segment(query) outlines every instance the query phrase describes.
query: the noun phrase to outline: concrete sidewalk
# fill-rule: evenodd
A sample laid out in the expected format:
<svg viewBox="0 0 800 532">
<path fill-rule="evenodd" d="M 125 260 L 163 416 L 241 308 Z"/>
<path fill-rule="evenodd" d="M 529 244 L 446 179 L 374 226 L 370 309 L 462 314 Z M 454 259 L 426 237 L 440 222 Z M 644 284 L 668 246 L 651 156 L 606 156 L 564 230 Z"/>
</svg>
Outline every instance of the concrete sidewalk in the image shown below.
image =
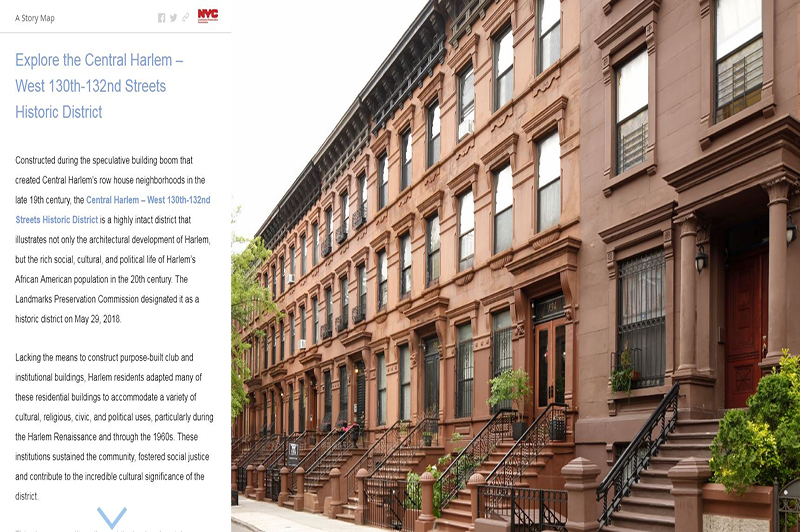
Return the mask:
<svg viewBox="0 0 800 532">
<path fill-rule="evenodd" d="M 286 508 L 280 507 L 275 503 L 257 502 L 240 495 L 239 506 L 231 506 L 231 523 L 254 532 L 273 532 L 277 531 L 308 532 L 326 531 L 331 532 L 349 532 L 358 531 L 362 532 L 372 529 L 354 525 L 345 521 L 328 519 L 321 514 L 314 514 L 306 512 L 296 512 Z"/>
</svg>

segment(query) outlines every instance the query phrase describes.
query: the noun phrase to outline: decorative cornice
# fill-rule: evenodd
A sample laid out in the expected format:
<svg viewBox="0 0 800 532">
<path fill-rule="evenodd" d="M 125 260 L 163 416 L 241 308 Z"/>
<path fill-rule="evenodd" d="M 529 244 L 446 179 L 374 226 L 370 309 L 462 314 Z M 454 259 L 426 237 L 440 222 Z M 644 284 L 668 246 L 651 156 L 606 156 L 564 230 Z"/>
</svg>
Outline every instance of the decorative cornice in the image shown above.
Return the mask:
<svg viewBox="0 0 800 532">
<path fill-rule="evenodd" d="M 409 320 L 418 324 L 424 318 L 442 318 L 446 316 L 446 312 L 449 305 L 449 298 L 439 296 L 425 300 L 419 300 L 417 305 L 409 307 L 404 313 Z"/>
<path fill-rule="evenodd" d="M 372 332 L 368 332 L 365 327 L 360 327 L 354 330 L 353 330 L 347 335 L 340 338 L 341 343 L 346 347 L 350 347 L 360 342 L 362 343 L 364 348 L 369 347 L 372 339 Z"/>
<path fill-rule="evenodd" d="M 431 104 L 433 100 L 438 98 L 440 104 L 441 106 L 443 88 L 444 76 L 444 72 L 439 72 L 429 79 L 418 95 L 419 100 L 423 106 L 427 107 Z"/>
<path fill-rule="evenodd" d="M 368 260 L 370 248 L 364 245 L 359 251 L 355 252 L 352 258 L 352 261 L 356 266 L 362 263 L 366 264 L 368 267 Z"/>
<path fill-rule="evenodd" d="M 574 268 L 577 264 L 577 255 L 581 245 L 581 240 L 575 237 L 562 235 L 558 240 L 535 251 L 519 259 L 508 264 L 507 268 L 512 274 L 516 275 L 526 271 L 534 264 L 539 266 L 544 263 L 565 255 L 568 257 L 560 264 L 553 265 L 552 274 L 568 268 Z"/>
<path fill-rule="evenodd" d="M 507 105 L 500 109 L 492 116 L 491 120 L 490 132 L 492 132 L 503 127 L 508 120 L 508 119 L 512 117 L 514 113 L 514 108 L 513 101 L 510 101 Z"/>
<path fill-rule="evenodd" d="M 455 308 L 449 309 L 446 313 L 447 318 L 454 318 L 466 314 L 473 314 L 477 315 L 477 311 L 478 311 L 480 307 L 480 303 L 478 300 L 474 300 Z"/>
<path fill-rule="evenodd" d="M 665 221 L 672 219 L 677 205 L 676 201 L 671 201 L 646 212 L 603 230 L 598 233 L 601 238 L 606 244 L 610 244 L 623 238 L 643 230 L 651 228 Z"/>
<path fill-rule="evenodd" d="M 467 188 L 471 186 L 477 181 L 477 177 L 480 167 L 478 163 L 473 163 L 464 170 L 449 181 L 448 180 L 447 185 L 454 195 L 458 195 L 464 192 Z"/>
<path fill-rule="evenodd" d="M 350 277 L 351 260 L 347 259 L 340 264 L 335 270 L 335 274 L 336 278 L 340 278 L 346 275 Z"/>
<path fill-rule="evenodd" d="M 321 278 L 319 285 L 321 289 L 321 290 L 327 287 L 328 286 L 332 286 L 335 278 L 335 272 L 331 272 Z"/>
<path fill-rule="evenodd" d="M 568 98 L 562 95 L 524 124 L 523 129 L 528 136 L 529 141 L 533 141 L 541 136 L 551 130 L 553 125 L 562 121 L 564 117 L 568 102 Z M 561 139 L 567 136 L 559 131 Z M 559 130 L 563 129 L 559 126 Z"/>
<path fill-rule="evenodd" d="M 468 284 L 474 279 L 475 271 L 472 267 L 466 270 L 457 274 L 453 279 L 455 284 L 460 287 Z"/>
<path fill-rule="evenodd" d="M 415 104 L 408 104 L 405 108 L 397 117 L 394 122 L 397 131 L 400 132 L 399 138 L 408 127 L 413 131 L 414 129 L 414 120 L 416 108 Z"/>
<path fill-rule="evenodd" d="M 318 346 L 314 346 L 311 348 L 306 350 L 299 359 L 299 362 L 306 368 L 313 366 L 319 363 L 322 359 L 322 353 L 319 353 Z"/>
<path fill-rule="evenodd" d="M 509 248 L 509 249 L 493 256 L 489 260 L 489 265 L 492 270 L 498 270 L 502 268 L 512 261 L 514 252 L 513 248 Z"/>
<path fill-rule="evenodd" d="M 388 157 L 391 133 L 388 129 L 384 129 L 372 142 L 370 146 L 370 151 L 374 154 L 379 157 L 380 157 L 385 151 Z"/>
<path fill-rule="evenodd" d="M 506 299 L 514 297 L 514 291 L 513 287 L 507 287 L 503 289 L 492 294 L 490 294 L 479 300 L 484 309 L 487 309 L 493 306 L 497 303 Z"/>
<path fill-rule="evenodd" d="M 507 160 L 509 160 L 513 170 L 516 168 L 515 161 L 516 148 L 519 137 L 516 133 L 511 133 L 490 150 L 483 155 L 481 159 L 485 166 L 491 171 Z"/>
<path fill-rule="evenodd" d="M 391 239 L 391 232 L 387 229 L 378 235 L 371 241 L 370 246 L 373 250 L 373 251 L 377 252 L 384 248 L 388 248 L 389 243 Z"/>
<path fill-rule="evenodd" d="M 417 209 L 423 219 L 431 215 L 436 211 L 438 212 L 441 208 L 444 195 L 443 190 L 438 190 L 421 202 L 417 204 Z"/>
<path fill-rule="evenodd" d="M 637 24 L 650 13 L 657 13 L 660 8 L 661 0 L 643 0 L 624 15 L 596 38 L 595 42 L 600 49 L 603 50 Z M 644 31 L 644 26 L 641 30 Z"/>
<path fill-rule="evenodd" d="M 480 37 L 477 33 L 475 33 L 464 41 L 463 46 L 459 46 L 447 61 L 448 66 L 457 74 L 461 69 L 465 67 L 467 61 L 471 58 L 473 64 L 473 68 L 477 68 L 477 63 L 476 61 L 478 45 Z"/>
<path fill-rule="evenodd" d="M 394 224 L 392 225 L 392 229 L 396 235 L 401 236 L 408 231 L 413 239 L 413 230 L 414 222 L 416 218 L 416 214 L 412 211 L 411 211 Z"/>
</svg>

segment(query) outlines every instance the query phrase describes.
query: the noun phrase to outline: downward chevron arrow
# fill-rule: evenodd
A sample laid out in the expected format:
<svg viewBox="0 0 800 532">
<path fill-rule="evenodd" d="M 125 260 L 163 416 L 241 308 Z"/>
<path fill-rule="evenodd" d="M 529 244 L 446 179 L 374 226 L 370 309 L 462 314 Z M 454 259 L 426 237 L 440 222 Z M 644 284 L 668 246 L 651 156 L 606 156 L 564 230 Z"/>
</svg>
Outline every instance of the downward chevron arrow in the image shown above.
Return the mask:
<svg viewBox="0 0 800 532">
<path fill-rule="evenodd" d="M 114 521 L 112 523 L 100 507 L 98 507 L 97 510 L 98 512 L 110 528 L 112 531 L 126 512 L 128 510 L 124 507 Z"/>
</svg>

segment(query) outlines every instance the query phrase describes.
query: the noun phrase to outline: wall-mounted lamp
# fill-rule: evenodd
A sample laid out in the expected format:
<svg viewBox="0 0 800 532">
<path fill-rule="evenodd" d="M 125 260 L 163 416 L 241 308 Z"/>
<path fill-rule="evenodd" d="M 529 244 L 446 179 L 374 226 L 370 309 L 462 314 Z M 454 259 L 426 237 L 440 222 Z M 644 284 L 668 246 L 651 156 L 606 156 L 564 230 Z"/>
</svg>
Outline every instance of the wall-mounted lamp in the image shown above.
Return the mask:
<svg viewBox="0 0 800 532">
<path fill-rule="evenodd" d="M 786 233 L 787 245 L 791 244 L 793 241 L 797 239 L 798 231 L 798 227 L 793 221 L 791 215 L 787 215 L 787 220 Z"/>
<path fill-rule="evenodd" d="M 705 253 L 703 245 L 700 245 L 695 260 L 697 272 L 701 273 L 703 269 L 707 266 L 708 262 L 708 255 Z"/>
<path fill-rule="evenodd" d="M 355 370 L 355 371 L 356 376 L 359 372 L 359 368 L 356 367 Z"/>
</svg>

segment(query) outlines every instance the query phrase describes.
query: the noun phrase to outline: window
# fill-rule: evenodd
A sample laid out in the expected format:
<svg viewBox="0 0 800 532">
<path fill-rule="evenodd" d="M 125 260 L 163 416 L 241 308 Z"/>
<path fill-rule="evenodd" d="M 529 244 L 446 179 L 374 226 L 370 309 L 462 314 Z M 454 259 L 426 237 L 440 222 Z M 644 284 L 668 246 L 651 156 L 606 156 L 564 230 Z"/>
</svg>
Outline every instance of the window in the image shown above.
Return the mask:
<svg viewBox="0 0 800 532">
<path fill-rule="evenodd" d="M 539 22 L 538 73 L 543 72 L 559 58 L 560 54 L 560 16 L 560 0 L 539 0 Z"/>
<path fill-rule="evenodd" d="M 387 395 L 386 372 L 385 354 L 381 353 L 377 355 L 377 386 L 378 390 L 377 403 L 377 425 L 381 426 L 386 425 L 387 417 Z"/>
<path fill-rule="evenodd" d="M 645 387 L 663 385 L 666 355 L 666 315 L 665 311 L 666 293 L 665 279 L 666 261 L 663 248 L 618 262 L 618 315 L 617 348 L 619 352 L 627 348 L 630 352 L 631 364 L 642 375 L 633 383 L 633 387 Z M 615 364 L 620 365 L 620 360 L 616 359 Z"/>
<path fill-rule="evenodd" d="M 312 297 L 312 315 L 313 325 L 312 332 L 313 344 L 318 343 L 319 339 L 319 334 L 318 301 L 316 297 Z"/>
<path fill-rule="evenodd" d="M 331 374 L 330 370 L 324 371 L 324 414 L 322 424 L 323 431 L 330 431 L 332 412 L 332 393 Z"/>
<path fill-rule="evenodd" d="M 401 298 L 408 295 L 411 290 L 411 246 L 410 235 L 407 233 L 400 238 L 400 296 Z"/>
<path fill-rule="evenodd" d="M 315 266 L 318 264 L 319 256 L 319 228 L 317 222 L 312 225 L 312 265 Z"/>
<path fill-rule="evenodd" d="M 340 382 L 340 395 L 339 416 L 338 421 L 339 423 L 343 422 L 346 424 L 348 417 L 348 377 L 346 365 L 339 366 Z"/>
<path fill-rule="evenodd" d="M 341 319 L 344 323 L 346 327 L 346 325 L 349 312 L 348 278 L 345 276 L 340 279 L 340 290 L 341 312 Z"/>
<path fill-rule="evenodd" d="M 427 168 L 431 167 L 439 161 L 440 153 L 440 129 L 441 125 L 439 101 L 436 101 L 428 107 L 427 112 Z"/>
<path fill-rule="evenodd" d="M 270 343 L 270 339 L 269 333 L 265 330 L 264 343 L 264 369 L 267 369 L 269 366 L 269 361 L 270 351 L 269 347 Z"/>
<path fill-rule="evenodd" d="M 473 379 L 474 375 L 472 329 L 470 322 L 457 327 L 457 336 L 458 342 L 456 352 L 456 417 L 459 418 L 471 417 L 473 406 Z"/>
<path fill-rule="evenodd" d="M 325 290 L 326 315 L 326 323 L 328 326 L 332 326 L 333 320 L 332 294 L 332 287 L 328 286 Z"/>
<path fill-rule="evenodd" d="M 280 286 L 281 293 L 285 293 L 285 260 L 283 256 L 281 256 L 280 261 L 280 275 L 281 279 Z"/>
<path fill-rule="evenodd" d="M 386 153 L 384 152 L 380 157 L 378 163 L 378 210 L 382 209 L 387 205 L 388 197 L 388 166 Z"/>
<path fill-rule="evenodd" d="M 304 380 L 300 380 L 299 383 L 299 430 L 301 433 L 305 431 L 305 384 Z"/>
<path fill-rule="evenodd" d="M 716 13 L 716 122 L 721 121 L 760 101 L 763 76 L 762 0 L 717 0 Z"/>
<path fill-rule="evenodd" d="M 647 51 L 643 50 L 617 69 L 617 173 L 622 173 L 643 162 L 645 158 L 648 141 L 648 62 Z"/>
<path fill-rule="evenodd" d="M 513 43 L 513 36 L 511 27 L 509 26 L 500 34 L 494 40 L 494 76 L 495 80 L 494 93 L 494 110 L 496 111 L 511 99 L 513 95 L 513 62 L 514 58 Z"/>
<path fill-rule="evenodd" d="M 427 280 L 427 284 L 433 283 L 438 281 L 440 274 L 440 233 L 439 218 L 437 214 L 427 220 L 426 240 L 427 240 L 426 250 L 427 258 L 426 264 Z"/>
<path fill-rule="evenodd" d="M 404 190 L 411 184 L 412 176 L 412 143 L 411 130 L 409 129 L 402 134 L 401 141 L 401 178 L 400 191 Z"/>
<path fill-rule="evenodd" d="M 294 277 L 296 271 L 295 268 L 295 247 L 291 245 L 290 250 L 290 274 Z"/>
<path fill-rule="evenodd" d="M 357 321 L 361 321 L 366 318 L 367 295 L 366 265 L 363 263 L 357 267 L 358 291 L 358 315 L 360 319 Z"/>
<path fill-rule="evenodd" d="M 495 173 L 494 178 L 494 253 L 497 254 L 511 247 L 512 243 L 513 229 L 513 178 L 510 165 L 506 165 L 504 168 Z"/>
<path fill-rule="evenodd" d="M 537 144 L 538 160 L 537 222 L 537 231 L 543 231 L 558 224 L 560 218 L 561 196 L 560 169 L 560 148 L 558 132 L 557 131 L 542 140 Z"/>
<path fill-rule="evenodd" d="M 277 297 L 277 283 L 276 266 L 274 263 L 271 268 L 272 287 L 271 294 L 273 298 L 273 299 Z"/>
<path fill-rule="evenodd" d="M 472 189 L 460 196 L 458 201 L 459 215 L 458 223 L 459 239 L 459 271 L 463 271 L 472 267 L 474 260 L 474 203 Z"/>
<path fill-rule="evenodd" d="M 332 207 L 328 207 L 325 211 L 325 223 L 326 235 L 328 239 L 329 244 L 333 241 L 333 220 Z"/>
<path fill-rule="evenodd" d="M 362 173 L 358 179 L 359 201 L 359 205 L 363 212 L 364 217 L 366 217 L 366 211 L 368 194 L 367 189 L 367 178 L 365 173 Z"/>
<path fill-rule="evenodd" d="M 300 339 L 304 341 L 306 340 L 306 306 L 300 306 Z"/>
<path fill-rule="evenodd" d="M 306 236 L 304 233 L 301 237 L 301 262 L 300 267 L 301 271 L 301 275 L 306 275 L 306 263 L 307 251 L 306 249 L 307 245 Z"/>
<path fill-rule="evenodd" d="M 278 323 L 280 323 L 280 357 L 283 361 L 285 357 L 285 324 L 283 320 Z"/>
<path fill-rule="evenodd" d="M 380 310 L 385 308 L 387 304 L 388 294 L 388 275 L 386 251 L 383 250 L 378 253 L 378 264 L 377 268 L 378 282 L 378 309 Z"/>
<path fill-rule="evenodd" d="M 399 364 L 400 396 L 399 396 L 400 410 L 399 414 L 401 420 L 410 420 L 411 404 L 411 383 L 410 360 L 410 353 L 408 343 L 399 347 Z"/>
<path fill-rule="evenodd" d="M 347 191 L 346 191 L 341 194 L 340 198 L 341 216 L 341 227 L 346 237 L 347 233 L 348 223 L 350 215 L 349 206 L 349 197 Z"/>
<path fill-rule="evenodd" d="M 496 377 L 508 370 L 513 369 L 512 330 L 511 316 L 509 310 L 504 310 L 492 314 L 492 377 Z M 496 412 L 501 409 L 506 408 L 513 408 L 511 401 L 505 401 L 493 407 L 492 412 Z"/>
<path fill-rule="evenodd" d="M 294 387 L 292 383 L 289 383 L 288 387 L 289 397 L 288 399 L 289 403 L 289 415 L 288 426 L 289 434 L 294 433 Z"/>
<path fill-rule="evenodd" d="M 290 356 L 294 356 L 295 352 L 295 317 L 294 313 L 289 313 L 290 340 Z"/>
<path fill-rule="evenodd" d="M 474 112 L 475 108 L 474 93 L 474 71 L 471 64 L 467 69 L 460 74 L 458 83 L 459 89 L 459 109 L 458 140 L 460 140 L 470 133 L 474 132 Z"/>
<path fill-rule="evenodd" d="M 274 366 L 276 364 L 277 348 L 276 331 L 275 326 L 271 327 L 272 347 L 272 358 L 271 362 Z"/>
</svg>

